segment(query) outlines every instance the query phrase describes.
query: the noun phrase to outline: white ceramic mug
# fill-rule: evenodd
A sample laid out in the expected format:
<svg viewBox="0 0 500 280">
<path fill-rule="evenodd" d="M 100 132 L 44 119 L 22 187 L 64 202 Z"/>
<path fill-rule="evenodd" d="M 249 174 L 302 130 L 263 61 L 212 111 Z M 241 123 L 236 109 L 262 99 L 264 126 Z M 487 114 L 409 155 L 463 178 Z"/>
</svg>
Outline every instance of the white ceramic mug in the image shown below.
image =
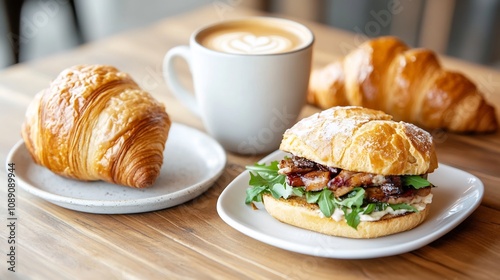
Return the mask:
<svg viewBox="0 0 500 280">
<path fill-rule="evenodd" d="M 259 17 L 217 23 L 200 29 L 191 35 L 189 46 L 177 46 L 168 51 L 164 59 L 163 72 L 173 94 L 194 113 L 200 116 L 207 130 L 226 150 L 241 154 L 258 154 L 272 151 L 278 148 L 284 131 L 295 123 L 305 102 L 310 73 L 314 35 L 309 29 L 298 23 L 284 19 Z M 180 83 L 174 68 L 174 60 L 177 56 L 186 60 L 192 73 L 195 93 L 191 93 Z M 214 42 L 221 48 L 208 45 Z M 291 34 L 280 33 L 285 30 Z M 217 37 L 211 41 L 210 36 Z"/>
</svg>

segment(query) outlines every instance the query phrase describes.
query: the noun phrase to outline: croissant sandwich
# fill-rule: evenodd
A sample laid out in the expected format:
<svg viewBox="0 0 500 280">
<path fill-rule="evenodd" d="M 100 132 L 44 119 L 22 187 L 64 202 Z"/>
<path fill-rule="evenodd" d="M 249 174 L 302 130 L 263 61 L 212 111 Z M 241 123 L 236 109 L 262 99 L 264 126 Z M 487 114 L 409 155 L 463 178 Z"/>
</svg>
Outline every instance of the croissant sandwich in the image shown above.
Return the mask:
<svg viewBox="0 0 500 280">
<path fill-rule="evenodd" d="M 395 119 L 413 123 L 428 130 L 437 129 L 444 129 L 452 132 L 465 133 L 483 133 L 497 131 L 498 125 L 494 107 L 488 104 L 474 83 L 462 74 L 443 69 L 434 53 L 426 49 L 411 49 L 395 37 L 383 37 L 365 42 L 351 52 L 342 59 L 312 72 L 308 96 L 308 102 L 324 109 L 334 106 L 355 105 L 380 110 L 392 115 Z"/>
<path fill-rule="evenodd" d="M 373 238 L 392 234 L 412 229 L 422 223 L 428 215 L 433 195 L 431 191 L 432 185 L 427 179 L 427 174 L 433 172 L 438 165 L 431 134 L 409 123 L 392 121 L 391 116 L 379 111 L 360 107 L 346 106 L 331 108 L 303 119 L 284 133 L 280 149 L 291 154 L 280 161 L 275 161 L 268 165 L 262 164 L 247 167 L 251 172 L 250 187 L 247 191 L 246 203 L 263 202 L 266 211 L 279 221 L 302 228 L 334 236 L 354 238 Z"/>
<path fill-rule="evenodd" d="M 101 65 L 80 65 L 66 69 L 45 89 L 38 93 L 27 109 L 25 121 L 22 128 L 22 135 L 27 148 L 36 163 L 41 165 L 59 175 L 75 179 L 88 181 L 101 180 L 116 184 L 138 188 L 151 186 L 159 175 L 163 160 L 163 154 L 171 123 L 164 106 L 137 85 L 128 74 L 119 71 L 113 67 Z"/>
</svg>

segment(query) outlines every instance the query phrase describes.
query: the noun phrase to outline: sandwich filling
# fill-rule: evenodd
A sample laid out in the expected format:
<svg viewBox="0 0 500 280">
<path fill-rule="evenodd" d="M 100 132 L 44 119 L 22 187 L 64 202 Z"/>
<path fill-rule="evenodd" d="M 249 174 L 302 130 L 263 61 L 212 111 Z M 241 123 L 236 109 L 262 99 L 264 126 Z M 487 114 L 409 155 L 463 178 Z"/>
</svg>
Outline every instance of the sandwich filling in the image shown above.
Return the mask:
<svg viewBox="0 0 500 280">
<path fill-rule="evenodd" d="M 276 199 L 286 199 L 292 196 L 304 197 L 308 203 L 316 203 L 319 207 L 318 215 L 331 218 L 337 221 L 344 219 L 348 225 L 356 229 L 360 221 L 377 221 L 389 215 L 397 216 L 420 211 L 425 209 L 426 205 L 432 202 L 431 183 L 426 180 L 427 174 L 413 175 L 385 175 L 350 171 L 323 165 L 298 156 L 291 156 L 279 161 L 274 161 L 268 165 L 258 164 L 246 167 L 250 172 L 250 183 L 251 188 L 247 189 L 246 203 L 261 202 L 263 193 L 269 193 Z"/>
<path fill-rule="evenodd" d="M 394 175 L 386 176 L 368 173 L 343 170 L 339 168 L 325 166 L 306 159 L 302 157 L 293 156 L 293 157 L 280 160 L 278 173 L 286 176 L 286 182 L 289 186 L 296 187 L 304 187 L 306 191 L 322 191 L 326 186 L 338 198 L 350 193 L 355 187 L 363 187 L 366 193 L 365 198 L 367 202 L 380 202 L 392 204 L 407 203 L 411 203 L 417 196 L 424 197 L 430 194 L 432 185 L 422 188 L 417 189 L 405 183 L 407 177 L 398 175 Z M 426 179 L 424 174 L 421 178 Z"/>
</svg>

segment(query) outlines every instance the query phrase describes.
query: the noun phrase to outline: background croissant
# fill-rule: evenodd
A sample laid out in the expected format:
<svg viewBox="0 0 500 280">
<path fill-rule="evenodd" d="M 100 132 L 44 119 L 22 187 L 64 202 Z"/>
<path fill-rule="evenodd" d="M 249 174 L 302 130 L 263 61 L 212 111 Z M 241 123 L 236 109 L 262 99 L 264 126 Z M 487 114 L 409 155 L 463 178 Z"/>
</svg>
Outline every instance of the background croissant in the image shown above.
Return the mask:
<svg viewBox="0 0 500 280">
<path fill-rule="evenodd" d="M 171 123 L 163 105 L 158 102 L 148 93 L 140 89 L 130 76 L 110 66 L 96 65 L 80 65 L 65 70 L 52 82 L 48 88 L 38 93 L 28 108 L 22 130 L 23 139 L 35 162 L 62 176 L 83 180 L 102 180 L 117 184 L 140 188 L 152 185 L 158 176 L 163 162 L 163 153 Z"/>
<path fill-rule="evenodd" d="M 355 105 L 384 111 L 389 114 L 393 115 L 394 119 L 413 123 L 427 129 L 444 129 L 455 132 L 491 132 L 496 130 L 498 126 L 494 107 L 488 104 L 473 82 L 460 73 L 445 70 L 441 66 L 436 56 L 432 51 L 425 49 L 411 49 L 395 37 L 381 37 L 366 42 L 360 45 L 341 60 L 331 63 L 324 68 L 312 72 L 308 95 L 308 102 L 323 109 L 335 106 Z"/>
</svg>

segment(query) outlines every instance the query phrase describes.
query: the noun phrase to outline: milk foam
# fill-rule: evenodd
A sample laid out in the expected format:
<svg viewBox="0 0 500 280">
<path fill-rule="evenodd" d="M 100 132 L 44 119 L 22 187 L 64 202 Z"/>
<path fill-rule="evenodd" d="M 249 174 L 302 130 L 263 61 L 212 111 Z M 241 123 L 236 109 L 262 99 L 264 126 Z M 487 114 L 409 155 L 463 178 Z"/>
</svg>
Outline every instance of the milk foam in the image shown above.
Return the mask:
<svg viewBox="0 0 500 280">
<path fill-rule="evenodd" d="M 212 47 L 226 53 L 245 54 L 268 54 L 286 52 L 293 48 L 293 43 L 287 38 L 277 35 L 257 36 L 249 32 L 234 32 L 221 35 L 214 39 L 212 43 Z"/>
</svg>

